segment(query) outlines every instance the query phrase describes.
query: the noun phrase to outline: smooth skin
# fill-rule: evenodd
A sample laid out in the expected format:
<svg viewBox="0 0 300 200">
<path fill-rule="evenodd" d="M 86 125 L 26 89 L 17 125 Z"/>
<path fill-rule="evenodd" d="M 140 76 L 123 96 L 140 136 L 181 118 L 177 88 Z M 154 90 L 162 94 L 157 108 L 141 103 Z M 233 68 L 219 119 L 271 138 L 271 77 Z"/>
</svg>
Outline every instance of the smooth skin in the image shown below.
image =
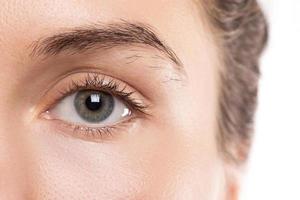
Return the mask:
<svg viewBox="0 0 300 200">
<path fill-rule="evenodd" d="M 128 199 L 210 200 L 235 199 L 234 191 L 236 183 L 231 172 L 231 168 L 222 158 L 221 154 L 218 150 L 217 133 L 218 76 L 220 65 L 217 48 L 205 15 L 202 9 L 190 0 L 55 0 L 51 1 L 41 0 L 1 0 L 0 15 L 0 180 L 0 199 L 11 200 L 58 200 L 109 199 L 113 200 Z M 91 71 L 110 76 L 128 84 L 137 91 L 137 95 L 150 105 L 151 117 L 141 116 L 130 122 L 131 124 L 117 130 L 112 138 L 101 140 L 74 136 L 70 130 L 58 128 L 60 122 L 44 118 L 40 115 L 52 97 L 43 94 L 53 89 L 53 83 L 66 78 L 69 73 L 78 74 Z M 32 44 L 39 39 L 79 27 L 97 23 L 106 24 L 123 20 L 148 24 L 159 38 L 173 50 L 182 62 L 183 68 L 178 72 L 174 63 L 167 59 L 153 59 L 161 53 L 149 46 L 120 46 L 107 50 L 95 49 L 73 55 L 67 54 L 52 56 L 46 59 L 30 55 Z M 124 56 L 129 56 L 137 50 L 142 56 L 133 63 L 126 62 Z M 83 70 L 78 66 L 88 66 Z M 148 67 L 153 65 L 161 67 Z"/>
</svg>

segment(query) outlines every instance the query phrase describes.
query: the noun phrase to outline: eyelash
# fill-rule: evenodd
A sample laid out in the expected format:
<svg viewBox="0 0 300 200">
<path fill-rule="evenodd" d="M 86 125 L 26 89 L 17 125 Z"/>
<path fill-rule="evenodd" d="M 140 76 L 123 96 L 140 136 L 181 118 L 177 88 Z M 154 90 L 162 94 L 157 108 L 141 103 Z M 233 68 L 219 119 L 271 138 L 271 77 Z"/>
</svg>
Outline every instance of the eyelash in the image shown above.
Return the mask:
<svg viewBox="0 0 300 200">
<path fill-rule="evenodd" d="M 116 96 L 126 103 L 131 108 L 142 113 L 146 114 L 146 110 L 147 106 L 139 102 L 134 98 L 131 96 L 137 91 L 129 92 L 125 92 L 127 88 L 125 84 L 122 88 L 115 80 L 114 80 L 110 78 L 108 82 L 104 81 L 108 78 L 104 76 L 100 77 L 99 75 L 95 74 L 87 74 L 83 81 L 72 81 L 71 85 L 68 86 L 66 90 L 60 91 L 60 92 L 63 97 L 64 98 L 69 95 L 79 91 L 81 90 L 92 89 L 100 91 L 104 91 Z"/>
<path fill-rule="evenodd" d="M 94 90 L 107 92 L 119 99 L 128 106 L 131 111 L 135 114 L 139 114 L 150 115 L 147 112 L 148 105 L 146 105 L 137 100 L 133 95 L 136 91 L 127 92 L 127 85 L 122 86 L 115 80 L 112 78 L 97 74 L 88 73 L 83 79 L 79 80 L 71 80 L 71 83 L 65 89 L 57 91 L 60 93 L 60 98 L 56 99 L 54 105 L 50 106 L 49 110 L 56 105 L 56 103 L 60 101 L 70 95 L 76 92 L 89 89 Z M 66 124 L 72 128 L 73 135 L 78 133 L 83 134 L 85 138 L 91 138 L 93 139 L 98 138 L 102 139 L 103 136 L 113 136 L 113 130 L 124 127 L 122 126 L 128 124 L 136 118 L 132 117 L 122 121 L 114 125 L 107 127 L 85 127 L 80 125 L 72 124 Z"/>
</svg>

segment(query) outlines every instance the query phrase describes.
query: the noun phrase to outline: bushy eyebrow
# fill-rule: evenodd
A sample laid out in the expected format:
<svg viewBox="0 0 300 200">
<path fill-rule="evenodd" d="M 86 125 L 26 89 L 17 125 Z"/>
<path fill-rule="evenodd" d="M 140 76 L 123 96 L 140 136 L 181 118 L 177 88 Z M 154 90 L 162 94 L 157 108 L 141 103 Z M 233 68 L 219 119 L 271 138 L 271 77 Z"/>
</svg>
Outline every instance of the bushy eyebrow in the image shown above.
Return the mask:
<svg viewBox="0 0 300 200">
<path fill-rule="evenodd" d="M 32 44 L 32 49 L 31 56 L 39 56 L 43 55 L 48 56 L 53 56 L 68 50 L 74 53 L 79 53 L 94 48 L 102 48 L 107 49 L 118 46 L 131 45 L 144 45 L 152 47 L 161 52 L 164 56 L 174 63 L 180 68 L 182 67 L 182 63 L 173 50 L 161 40 L 157 36 L 150 26 L 142 23 L 132 23 L 122 20 L 121 22 L 106 24 L 97 24 L 89 26 L 76 28 L 71 30 L 41 39 Z"/>
</svg>

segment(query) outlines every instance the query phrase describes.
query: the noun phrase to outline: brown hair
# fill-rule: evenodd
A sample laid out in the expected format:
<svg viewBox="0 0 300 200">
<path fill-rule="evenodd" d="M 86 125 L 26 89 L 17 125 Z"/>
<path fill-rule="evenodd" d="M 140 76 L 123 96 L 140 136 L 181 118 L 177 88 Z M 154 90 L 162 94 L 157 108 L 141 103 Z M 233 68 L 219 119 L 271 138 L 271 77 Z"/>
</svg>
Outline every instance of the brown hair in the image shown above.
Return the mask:
<svg viewBox="0 0 300 200">
<path fill-rule="evenodd" d="M 252 137 L 254 115 L 257 102 L 258 83 L 260 72 L 258 64 L 259 58 L 267 40 L 267 25 L 266 20 L 256 0 L 202 0 L 203 6 L 207 12 L 211 23 L 216 31 L 216 40 L 221 48 L 223 63 L 223 69 L 220 74 L 220 94 L 218 119 L 219 131 L 218 138 L 222 152 L 226 159 L 238 163 L 242 163 L 247 159 Z"/>
</svg>

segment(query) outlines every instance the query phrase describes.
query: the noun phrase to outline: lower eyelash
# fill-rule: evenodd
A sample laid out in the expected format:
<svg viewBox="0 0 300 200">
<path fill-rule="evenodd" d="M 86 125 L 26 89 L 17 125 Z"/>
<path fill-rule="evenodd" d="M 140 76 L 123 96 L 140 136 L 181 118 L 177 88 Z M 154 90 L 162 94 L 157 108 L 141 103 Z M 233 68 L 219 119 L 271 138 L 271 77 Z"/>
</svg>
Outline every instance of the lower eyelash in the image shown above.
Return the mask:
<svg viewBox="0 0 300 200">
<path fill-rule="evenodd" d="M 102 127 L 98 128 L 84 127 L 77 125 L 76 124 L 73 130 L 74 134 L 78 134 L 80 132 L 84 133 L 86 139 L 87 138 L 92 138 L 90 139 L 98 138 L 103 139 L 104 135 L 107 139 L 107 137 L 112 137 L 113 135 L 112 130 L 113 132 L 114 127 Z"/>
</svg>

